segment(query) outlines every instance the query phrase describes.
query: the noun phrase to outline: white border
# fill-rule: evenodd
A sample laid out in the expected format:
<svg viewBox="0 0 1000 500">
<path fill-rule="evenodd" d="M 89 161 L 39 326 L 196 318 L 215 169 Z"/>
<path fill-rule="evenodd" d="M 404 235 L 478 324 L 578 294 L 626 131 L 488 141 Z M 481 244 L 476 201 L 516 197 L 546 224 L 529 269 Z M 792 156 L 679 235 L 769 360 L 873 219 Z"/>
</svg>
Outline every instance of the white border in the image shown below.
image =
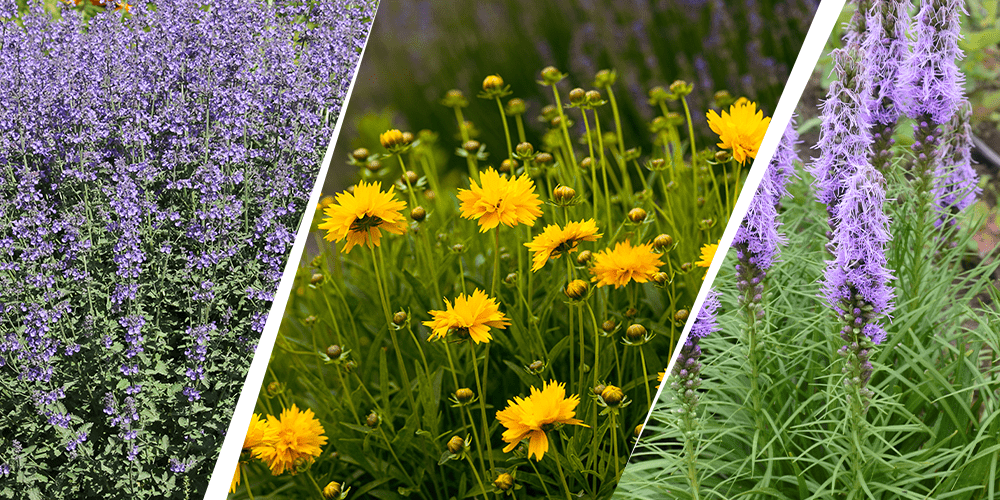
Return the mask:
<svg viewBox="0 0 1000 500">
<path fill-rule="evenodd" d="M 720 241 L 718 249 L 706 273 L 704 282 L 690 310 L 691 314 L 678 341 L 679 346 L 685 342 L 697 316 L 716 277 L 735 236 L 737 230 L 745 215 L 769 164 L 807 84 L 813 73 L 820 57 L 845 6 L 847 0 L 822 0 L 817 9 L 795 63 L 791 71 L 755 160 L 755 168 L 751 169 Z M 666 384 L 661 383 L 643 425 L 644 430 Z M 680 351 L 678 347 L 670 359 L 666 372 L 669 377 Z"/>
<path fill-rule="evenodd" d="M 347 107 L 357 79 L 369 38 L 373 30 L 378 7 L 376 7 L 364 46 L 359 56 L 351 82 L 342 104 L 338 118 L 313 189 L 303 214 L 293 246 L 290 253 L 255 353 L 249 369 L 229 427 L 204 497 L 204 500 L 227 499 L 246 434 L 266 372 L 277 335 L 311 228 L 315 209 L 322 194 L 322 189 L 346 114 Z"/>
</svg>

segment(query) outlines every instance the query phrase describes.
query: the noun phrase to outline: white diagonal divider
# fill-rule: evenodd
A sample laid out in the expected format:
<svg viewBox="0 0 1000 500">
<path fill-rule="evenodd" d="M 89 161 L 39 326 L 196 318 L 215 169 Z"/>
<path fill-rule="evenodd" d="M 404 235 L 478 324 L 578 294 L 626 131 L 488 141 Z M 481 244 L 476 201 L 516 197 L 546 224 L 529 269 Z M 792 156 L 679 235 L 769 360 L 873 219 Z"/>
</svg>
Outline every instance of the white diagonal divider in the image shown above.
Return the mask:
<svg viewBox="0 0 1000 500">
<path fill-rule="evenodd" d="M 222 447 L 205 493 L 205 500 L 226 499 L 228 494 L 260 389 L 264 379 L 277 335 L 311 228 L 316 207 L 322 195 L 322 189 L 345 118 L 347 109 L 364 56 L 368 40 L 374 27 L 374 21 L 377 17 L 377 9 L 357 63 L 324 157 L 314 186 L 300 222 L 294 243 L 290 252 L 260 339 L 248 372 Z"/>
<path fill-rule="evenodd" d="M 748 210 L 751 201 L 766 171 L 766 167 L 776 151 L 777 147 L 832 32 L 845 6 L 846 0 L 822 0 L 818 7 L 780 98 L 752 168 L 748 175 L 713 259 L 706 273 L 704 282 L 691 308 L 691 312 L 677 343 L 679 347 L 686 341 L 698 313 L 734 239 L 738 228 Z M 662 382 L 643 423 L 644 430 L 663 390 L 667 384 Z M 671 372 L 680 351 L 678 347 L 674 351 L 666 369 L 665 381 Z"/>
</svg>

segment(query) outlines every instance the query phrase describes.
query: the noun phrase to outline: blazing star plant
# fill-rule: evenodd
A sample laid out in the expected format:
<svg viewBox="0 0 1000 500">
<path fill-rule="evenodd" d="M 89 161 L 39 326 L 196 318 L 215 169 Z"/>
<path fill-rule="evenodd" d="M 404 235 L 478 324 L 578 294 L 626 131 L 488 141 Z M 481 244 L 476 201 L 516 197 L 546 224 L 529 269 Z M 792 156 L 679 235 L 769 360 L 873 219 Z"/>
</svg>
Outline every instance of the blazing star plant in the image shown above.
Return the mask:
<svg viewBox="0 0 1000 500">
<path fill-rule="evenodd" d="M 0 103 L 0 379 L 0 462 L 8 473 L 0 481 L 0 498 L 192 498 L 202 494 L 263 325 L 375 9 L 373 3 L 341 2 L 191 2 L 159 0 L 152 4 L 71 2 L 50 12 L 34 1 L 26 9 L 0 12 Z"/>
<path fill-rule="evenodd" d="M 875 1 L 853 17 L 867 22 L 849 24 L 845 47 L 831 49 L 831 67 L 820 67 L 816 73 L 833 74 L 825 102 L 799 107 L 800 116 L 819 115 L 819 156 L 801 179 L 784 184 L 791 194 L 775 204 L 775 166 L 792 156 L 782 147 L 771 161 L 727 259 L 715 284 L 721 304 L 717 333 L 698 339 L 697 418 L 688 417 L 693 400 L 687 392 L 658 404 L 627 468 L 614 498 L 778 498 L 795 499 L 870 498 L 880 500 L 947 498 L 975 500 L 995 497 L 998 473 L 996 432 L 1000 432 L 1000 403 L 996 383 L 1000 293 L 993 277 L 1000 264 L 975 252 L 973 241 L 984 222 L 971 210 L 977 190 L 968 147 L 974 117 L 955 84 L 963 78 L 954 72 L 961 7 L 959 2 L 924 1 L 914 19 L 916 38 L 906 39 L 907 3 Z M 693 349 L 680 352 L 674 367 L 692 365 Z M 779 225 L 789 244 L 777 246 L 784 238 L 774 232 Z"/>
</svg>

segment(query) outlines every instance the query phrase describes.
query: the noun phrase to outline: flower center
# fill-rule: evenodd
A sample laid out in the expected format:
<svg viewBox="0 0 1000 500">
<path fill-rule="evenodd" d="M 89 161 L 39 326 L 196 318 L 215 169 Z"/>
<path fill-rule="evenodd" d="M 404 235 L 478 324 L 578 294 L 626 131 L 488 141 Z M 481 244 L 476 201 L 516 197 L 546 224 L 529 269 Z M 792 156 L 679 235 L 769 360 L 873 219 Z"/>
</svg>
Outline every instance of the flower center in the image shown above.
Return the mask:
<svg viewBox="0 0 1000 500">
<path fill-rule="evenodd" d="M 381 218 L 367 214 L 362 217 L 357 219 L 351 224 L 350 229 L 353 232 L 365 232 L 372 228 L 378 227 L 383 221 Z"/>
<path fill-rule="evenodd" d="M 466 339 L 469 338 L 469 329 L 466 327 L 451 327 L 450 332 L 462 339 Z"/>
</svg>

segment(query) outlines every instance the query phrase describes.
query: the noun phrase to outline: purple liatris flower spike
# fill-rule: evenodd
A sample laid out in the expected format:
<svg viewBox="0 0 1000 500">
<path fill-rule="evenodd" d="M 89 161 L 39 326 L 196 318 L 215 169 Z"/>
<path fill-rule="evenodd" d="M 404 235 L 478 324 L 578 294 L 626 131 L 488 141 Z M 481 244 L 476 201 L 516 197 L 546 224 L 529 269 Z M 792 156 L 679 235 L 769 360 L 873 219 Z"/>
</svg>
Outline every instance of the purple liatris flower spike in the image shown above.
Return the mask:
<svg viewBox="0 0 1000 500">
<path fill-rule="evenodd" d="M 843 196 L 835 211 L 833 237 L 830 245 L 834 253 L 833 259 L 828 261 L 822 291 L 825 300 L 842 321 L 841 338 L 845 343 L 838 353 L 848 359 L 844 371 L 847 376 L 846 383 L 858 389 L 865 409 L 872 394 L 866 386 L 872 374 L 872 366 L 869 360 L 872 348 L 887 337 L 881 320 L 893 310 L 894 291 L 888 284 L 894 277 L 887 267 L 886 248 L 891 238 L 889 230 L 889 217 L 884 213 L 885 191 L 883 175 L 871 166 L 863 165 L 846 179 Z"/>
<path fill-rule="evenodd" d="M 694 414 L 699 399 L 696 391 L 702 382 L 700 375 L 701 365 L 700 361 L 701 351 L 699 343 L 701 339 L 719 330 L 717 319 L 717 313 L 720 305 L 718 292 L 710 289 L 686 340 L 679 353 L 670 378 L 670 387 L 675 393 L 681 404 L 677 412 L 689 415 Z"/>
<path fill-rule="evenodd" d="M 834 71 L 837 77 L 830 85 L 822 110 L 820 136 L 816 146 L 820 150 L 820 154 L 807 169 L 815 179 L 816 199 L 826 205 L 832 228 L 836 208 L 844 192 L 845 180 L 862 165 L 867 165 L 871 141 L 867 117 L 868 113 L 864 111 L 866 86 L 862 85 L 858 72 L 858 63 L 853 54 L 859 49 L 855 46 L 844 49 L 835 49 L 831 54 L 834 61 Z"/>
<path fill-rule="evenodd" d="M 972 145 L 972 133 L 971 120 L 972 108 L 967 100 L 963 100 L 959 110 L 945 127 L 946 140 L 942 143 L 941 160 L 936 172 L 933 193 L 938 208 L 944 213 L 956 213 L 973 204 L 981 190 L 978 186 L 978 176 L 972 165 L 971 151 Z M 935 223 L 939 226 L 946 223 L 954 225 L 955 219 L 942 216 Z"/>
<path fill-rule="evenodd" d="M 891 160 L 891 149 L 894 143 L 893 137 L 902 107 L 898 83 L 901 71 L 908 55 L 908 37 L 910 0 L 874 0 L 867 17 L 867 32 L 862 41 L 861 81 L 868 85 L 866 109 L 869 114 L 873 137 L 872 154 L 872 165 L 881 172 L 885 172 Z"/>
<path fill-rule="evenodd" d="M 794 163 L 797 159 L 795 144 L 797 137 L 793 120 L 786 128 L 785 132 L 750 205 L 748 211 L 737 232 L 733 243 L 737 257 L 736 271 L 741 305 L 747 306 L 760 304 L 762 297 L 766 273 L 773 263 L 779 251 L 779 246 L 784 244 L 786 240 L 783 233 L 779 232 L 780 223 L 777 217 L 781 198 L 788 193 L 786 188 L 789 177 L 794 175 Z M 759 309 L 752 314 L 763 315 L 763 310 Z"/>
<path fill-rule="evenodd" d="M 965 56 L 957 44 L 961 37 L 960 28 L 960 17 L 964 10 L 964 0 L 921 0 L 913 28 L 916 35 L 912 50 L 899 77 L 900 97 L 907 115 L 915 120 L 943 124 L 947 123 L 956 112 L 962 99 L 962 85 L 965 79 L 955 63 Z"/>
</svg>

